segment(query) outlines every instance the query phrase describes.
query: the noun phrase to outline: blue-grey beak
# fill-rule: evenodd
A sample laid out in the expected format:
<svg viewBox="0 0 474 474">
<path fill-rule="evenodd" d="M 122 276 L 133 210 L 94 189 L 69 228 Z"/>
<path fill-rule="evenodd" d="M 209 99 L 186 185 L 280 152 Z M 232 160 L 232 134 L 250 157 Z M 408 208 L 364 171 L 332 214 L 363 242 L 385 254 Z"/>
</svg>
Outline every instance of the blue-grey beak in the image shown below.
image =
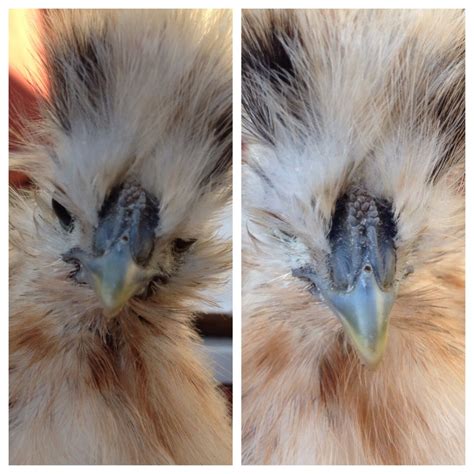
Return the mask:
<svg viewBox="0 0 474 474">
<path fill-rule="evenodd" d="M 361 272 L 352 289 L 347 292 L 332 291 L 327 289 L 320 292 L 327 303 L 338 317 L 363 362 L 368 366 L 374 368 L 380 361 L 384 353 L 387 341 L 388 327 L 390 313 L 396 297 L 396 290 L 383 291 L 378 285 L 371 267 L 367 265 L 365 269 Z"/>
<path fill-rule="evenodd" d="M 144 290 L 155 274 L 150 264 L 155 242 L 155 232 L 159 222 L 159 206 L 157 200 L 136 183 L 128 182 L 114 189 L 104 202 L 98 217 L 98 224 L 94 234 L 91 253 L 76 248 L 72 249 L 63 256 L 64 260 L 79 263 L 80 270 L 76 279 L 81 282 L 89 284 L 95 291 L 104 309 L 104 314 L 109 317 L 115 316 L 130 298 Z"/>
<path fill-rule="evenodd" d="M 312 281 L 316 289 L 316 293 L 338 317 L 346 333 L 365 365 L 373 368 L 381 361 L 387 342 L 389 318 L 399 288 L 395 278 L 396 270 L 396 251 L 394 240 L 396 233 L 396 226 L 390 203 L 384 199 L 371 197 L 365 190 L 355 188 L 339 198 L 333 215 L 331 228 L 328 238 L 331 249 L 326 261 L 326 269 L 320 270 L 312 265 L 293 270 L 293 275 Z"/>
<path fill-rule="evenodd" d="M 118 242 L 103 255 L 95 258 L 83 260 L 84 265 L 90 276 L 89 280 L 101 302 L 104 309 L 104 314 L 109 317 L 115 316 L 127 302 L 132 297 L 141 291 L 148 283 L 153 274 L 142 267 L 136 264 L 132 257 L 129 245 L 125 242 Z"/>
</svg>

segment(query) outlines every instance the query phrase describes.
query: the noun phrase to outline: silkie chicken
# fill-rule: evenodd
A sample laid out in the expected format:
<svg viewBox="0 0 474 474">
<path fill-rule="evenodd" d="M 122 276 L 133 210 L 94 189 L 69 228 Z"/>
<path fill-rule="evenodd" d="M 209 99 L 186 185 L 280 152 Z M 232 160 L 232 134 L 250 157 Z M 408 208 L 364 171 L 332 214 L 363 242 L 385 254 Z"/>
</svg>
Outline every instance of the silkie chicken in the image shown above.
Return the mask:
<svg viewBox="0 0 474 474">
<path fill-rule="evenodd" d="M 464 463 L 464 17 L 462 11 L 355 10 L 299 11 L 244 11 L 243 19 L 242 60 L 244 150 L 243 185 L 243 462 L 249 464 L 458 464 Z"/>
<path fill-rule="evenodd" d="M 28 189 L 11 191 L 10 222 L 10 463 L 15 464 L 225 464 L 231 463 L 231 431 L 226 402 L 213 377 L 200 340 L 193 327 L 193 312 L 205 291 L 223 285 L 230 273 L 230 243 L 216 237 L 217 215 L 230 200 L 231 136 L 231 11 L 115 10 L 103 11 L 57 10 L 43 12 L 42 53 L 48 96 L 41 104 L 41 119 L 26 126 L 23 149 L 11 155 L 11 169 L 27 174 L 32 184 Z"/>
</svg>

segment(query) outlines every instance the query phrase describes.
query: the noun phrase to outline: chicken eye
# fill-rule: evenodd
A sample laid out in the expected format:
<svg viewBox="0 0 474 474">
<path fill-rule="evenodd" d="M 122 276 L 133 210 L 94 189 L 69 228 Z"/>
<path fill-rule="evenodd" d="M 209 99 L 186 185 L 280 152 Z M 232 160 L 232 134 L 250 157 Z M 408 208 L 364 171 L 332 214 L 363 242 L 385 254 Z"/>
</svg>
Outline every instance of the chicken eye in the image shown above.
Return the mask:
<svg viewBox="0 0 474 474">
<path fill-rule="evenodd" d="M 54 199 L 52 199 L 52 206 L 55 213 L 61 225 L 66 231 L 71 232 L 74 227 L 74 220 L 72 216 L 68 210 L 57 201 Z"/>
<path fill-rule="evenodd" d="M 178 238 L 173 241 L 172 245 L 173 247 L 173 251 L 178 254 L 181 254 L 187 251 L 196 241 L 196 239 L 182 239 Z"/>
<path fill-rule="evenodd" d="M 278 229 L 279 237 L 286 242 L 292 242 L 296 240 L 296 236 L 284 230 L 280 229 Z"/>
</svg>

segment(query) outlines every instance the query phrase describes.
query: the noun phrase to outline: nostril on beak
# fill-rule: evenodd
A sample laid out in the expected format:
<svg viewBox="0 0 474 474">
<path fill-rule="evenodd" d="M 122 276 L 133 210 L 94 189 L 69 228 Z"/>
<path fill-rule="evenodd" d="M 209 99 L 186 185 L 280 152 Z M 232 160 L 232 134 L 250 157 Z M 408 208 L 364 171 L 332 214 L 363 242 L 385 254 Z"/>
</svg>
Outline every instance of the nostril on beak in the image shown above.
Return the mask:
<svg viewBox="0 0 474 474">
<path fill-rule="evenodd" d="M 371 266 L 367 264 L 368 265 L 365 265 L 363 269 L 365 271 L 363 272 L 370 273 L 372 272 L 372 268 Z"/>
</svg>

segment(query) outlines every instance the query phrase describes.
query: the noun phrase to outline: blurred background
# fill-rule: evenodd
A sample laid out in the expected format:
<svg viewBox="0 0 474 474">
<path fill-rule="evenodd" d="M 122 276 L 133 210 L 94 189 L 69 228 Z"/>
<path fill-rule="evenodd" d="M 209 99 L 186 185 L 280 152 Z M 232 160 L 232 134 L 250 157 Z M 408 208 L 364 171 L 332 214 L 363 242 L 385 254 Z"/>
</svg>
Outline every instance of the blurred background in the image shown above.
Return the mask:
<svg viewBox="0 0 474 474">
<path fill-rule="evenodd" d="M 15 149 L 21 142 L 22 130 L 21 123 L 38 117 L 38 100 L 39 96 L 48 94 L 48 81 L 40 69 L 37 61 L 38 55 L 42 53 L 38 35 L 42 22 L 42 10 L 22 9 L 9 10 L 9 149 Z M 229 281 L 225 288 L 207 292 L 206 297 L 217 304 L 208 304 L 196 308 L 196 328 L 203 337 L 206 349 L 211 358 L 215 375 L 231 404 L 232 400 L 232 300 L 231 275 L 229 275 Z M 231 206 L 222 213 L 220 235 L 227 240 L 232 238 L 232 221 Z M 10 172 L 9 178 L 11 186 L 22 187 L 29 186 L 28 179 L 20 173 Z"/>
</svg>

